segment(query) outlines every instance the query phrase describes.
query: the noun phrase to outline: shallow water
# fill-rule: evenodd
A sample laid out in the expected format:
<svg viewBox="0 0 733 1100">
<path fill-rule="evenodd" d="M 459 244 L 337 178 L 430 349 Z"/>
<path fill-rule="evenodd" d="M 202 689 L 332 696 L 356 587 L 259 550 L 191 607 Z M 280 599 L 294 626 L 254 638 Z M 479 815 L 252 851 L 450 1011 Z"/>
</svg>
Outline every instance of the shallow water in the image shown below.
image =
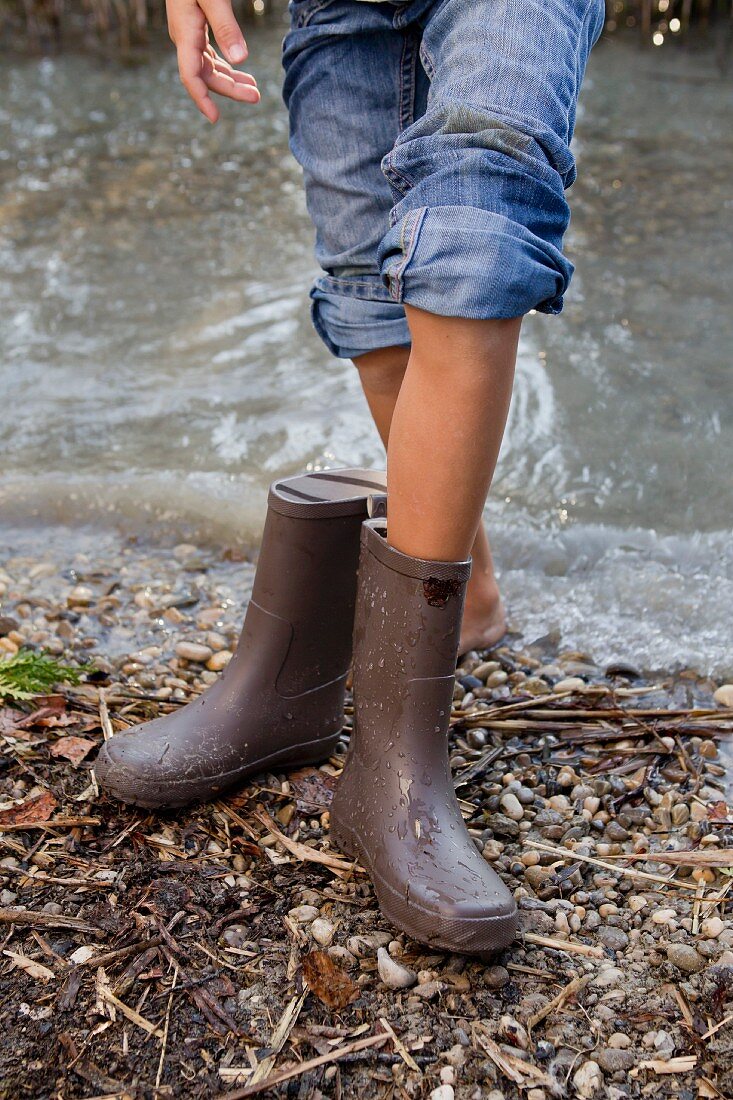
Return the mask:
<svg viewBox="0 0 733 1100">
<path fill-rule="evenodd" d="M 277 19 L 249 31 L 252 65 L 264 97 L 258 108 L 228 106 L 217 128 L 201 121 L 177 82 L 173 54 L 164 44 L 130 67 L 70 53 L 44 62 L 5 59 L 0 72 L 0 362 L 0 520 L 39 524 L 63 548 L 80 525 L 120 528 L 126 533 L 255 545 L 263 518 L 264 488 L 273 477 L 308 465 L 379 465 L 384 461 L 351 365 L 330 358 L 309 326 L 307 291 L 314 268 L 298 168 L 287 150 L 287 120 L 280 99 L 279 45 L 284 26 Z M 733 78 L 718 75 L 712 54 L 697 48 L 641 52 L 635 40 L 612 38 L 594 50 L 583 90 L 575 150 L 579 165 L 567 251 L 578 269 L 561 318 L 529 317 L 524 326 L 511 420 L 487 515 L 513 625 L 530 637 L 560 629 L 564 641 L 603 660 L 622 656 L 650 669 L 690 664 L 719 676 L 733 674 L 733 557 L 732 216 L 733 208 Z"/>
</svg>

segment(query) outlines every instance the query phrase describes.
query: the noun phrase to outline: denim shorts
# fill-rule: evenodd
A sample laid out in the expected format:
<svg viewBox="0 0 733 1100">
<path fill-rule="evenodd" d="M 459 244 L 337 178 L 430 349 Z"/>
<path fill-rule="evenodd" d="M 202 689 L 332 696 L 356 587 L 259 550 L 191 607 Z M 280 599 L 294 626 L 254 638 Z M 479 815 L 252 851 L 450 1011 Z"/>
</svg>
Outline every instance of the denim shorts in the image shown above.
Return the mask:
<svg viewBox="0 0 733 1100">
<path fill-rule="evenodd" d="M 308 211 L 316 228 L 316 257 L 324 273 L 311 289 L 312 315 L 317 330 L 333 354 L 350 359 L 373 349 L 411 343 L 403 302 L 439 315 L 481 319 L 517 317 L 531 310 L 559 314 L 574 267 L 561 252 L 570 212 L 564 194 L 575 178 L 575 161 L 570 149 L 578 94 L 589 53 L 601 33 L 605 12 L 604 0 L 289 0 L 291 26 L 283 41 L 284 97 L 290 117 L 290 147 L 303 169 Z"/>
</svg>

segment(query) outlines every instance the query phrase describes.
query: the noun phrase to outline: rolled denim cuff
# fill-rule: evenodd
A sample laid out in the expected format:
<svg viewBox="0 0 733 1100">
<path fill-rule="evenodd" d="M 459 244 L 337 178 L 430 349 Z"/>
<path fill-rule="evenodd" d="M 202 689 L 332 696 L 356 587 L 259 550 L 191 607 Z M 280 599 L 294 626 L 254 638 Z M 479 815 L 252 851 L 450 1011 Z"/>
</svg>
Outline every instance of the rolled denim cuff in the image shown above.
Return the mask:
<svg viewBox="0 0 733 1100">
<path fill-rule="evenodd" d="M 394 302 L 404 302 L 438 315 L 480 319 L 516 317 L 535 309 L 542 313 L 556 314 L 562 311 L 564 293 L 571 279 L 574 267 L 556 246 L 538 236 L 525 226 L 497 212 L 469 206 L 447 205 L 409 209 L 380 241 L 378 261 L 385 286 Z"/>
<path fill-rule="evenodd" d="M 317 279 L 311 291 L 311 314 L 314 327 L 329 350 L 339 358 L 352 359 L 368 351 L 399 345 L 410 346 L 411 339 L 403 307 L 391 299 L 390 294 L 377 275 L 354 277 L 323 276 Z"/>
</svg>

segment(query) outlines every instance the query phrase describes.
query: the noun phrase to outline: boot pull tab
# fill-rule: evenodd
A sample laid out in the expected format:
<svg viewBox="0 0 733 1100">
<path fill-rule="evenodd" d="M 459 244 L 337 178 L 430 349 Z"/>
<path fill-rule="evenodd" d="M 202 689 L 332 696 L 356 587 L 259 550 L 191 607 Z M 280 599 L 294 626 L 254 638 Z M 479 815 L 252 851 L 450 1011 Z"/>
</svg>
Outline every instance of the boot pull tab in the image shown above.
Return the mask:
<svg viewBox="0 0 733 1100">
<path fill-rule="evenodd" d="M 367 513 L 369 518 L 387 518 L 387 494 L 374 493 L 367 496 Z"/>
</svg>

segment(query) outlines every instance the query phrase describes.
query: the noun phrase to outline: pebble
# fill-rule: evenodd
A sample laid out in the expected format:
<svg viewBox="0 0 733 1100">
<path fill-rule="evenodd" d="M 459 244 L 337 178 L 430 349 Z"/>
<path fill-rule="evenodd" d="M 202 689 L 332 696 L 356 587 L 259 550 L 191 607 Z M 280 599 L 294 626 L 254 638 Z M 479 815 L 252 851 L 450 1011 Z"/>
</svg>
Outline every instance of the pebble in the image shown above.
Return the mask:
<svg viewBox="0 0 733 1100">
<path fill-rule="evenodd" d="M 508 984 L 510 980 L 510 975 L 507 969 L 500 965 L 496 965 L 488 968 L 484 973 L 484 982 L 488 988 L 497 990 L 502 988 Z"/>
<path fill-rule="evenodd" d="M 474 676 L 480 680 L 485 682 L 488 677 L 491 673 L 502 670 L 498 661 L 486 661 L 477 666 L 474 671 Z"/>
<path fill-rule="evenodd" d="M 233 655 L 231 651 L 227 650 L 220 650 L 212 655 L 206 662 L 207 669 L 211 671 L 218 672 L 224 669 L 231 660 Z"/>
<path fill-rule="evenodd" d="M 501 686 L 507 682 L 508 674 L 500 669 L 493 672 L 487 677 L 486 684 L 487 688 L 495 688 Z"/>
<path fill-rule="evenodd" d="M 251 932 L 247 925 L 233 924 L 227 927 L 223 932 L 220 939 L 229 946 L 237 949 L 241 949 L 251 940 Z"/>
<path fill-rule="evenodd" d="M 357 958 L 363 958 L 375 952 L 378 948 L 387 946 L 391 941 L 393 937 L 390 933 L 382 932 L 373 932 L 368 934 L 360 934 L 352 936 L 347 939 L 346 946 L 349 951 Z"/>
<path fill-rule="evenodd" d="M 70 608 L 77 606 L 85 607 L 89 605 L 94 598 L 94 592 L 90 587 L 80 584 L 73 587 L 69 592 L 67 598 L 67 604 Z"/>
<path fill-rule="evenodd" d="M 631 1050 L 609 1047 L 598 1049 L 595 1053 L 595 1057 L 602 1070 L 608 1073 L 615 1073 L 621 1071 L 627 1071 L 634 1065 L 635 1059 L 635 1055 Z"/>
<path fill-rule="evenodd" d="M 579 677 L 565 677 L 554 684 L 554 692 L 576 691 L 581 691 L 587 686 L 584 680 Z"/>
<path fill-rule="evenodd" d="M 430 1091 L 430 1100 L 454 1100 L 455 1094 L 453 1086 L 450 1084 L 444 1083 Z"/>
<path fill-rule="evenodd" d="M 610 988 L 624 982 L 624 972 L 618 967 L 610 965 L 600 967 L 598 972 L 591 981 L 591 985 L 595 988 L 603 989 Z"/>
<path fill-rule="evenodd" d="M 469 730 L 466 738 L 467 742 L 472 749 L 479 749 L 484 748 L 487 742 L 487 731 L 479 727 Z"/>
<path fill-rule="evenodd" d="M 666 946 L 668 960 L 679 969 L 686 973 L 695 973 L 705 968 L 706 962 L 700 955 L 693 946 L 682 944 L 674 943 Z"/>
<path fill-rule="evenodd" d="M 310 932 L 314 939 L 320 946 L 325 947 L 329 946 L 333 939 L 335 932 L 335 925 L 328 919 L 321 917 L 317 917 L 310 925 Z"/>
<path fill-rule="evenodd" d="M 524 808 L 514 792 L 508 791 L 501 797 L 500 804 L 506 816 L 515 821 L 521 821 L 524 816 Z"/>
<path fill-rule="evenodd" d="M 499 1033 L 504 1038 L 513 1046 L 523 1050 L 527 1050 L 529 1046 L 529 1036 L 524 1026 L 516 1019 L 508 1015 L 504 1015 L 500 1018 L 499 1025 Z"/>
<path fill-rule="evenodd" d="M 677 915 L 675 910 L 670 908 L 663 908 L 655 911 L 651 917 L 652 922 L 658 925 L 667 925 L 674 921 Z"/>
<path fill-rule="evenodd" d="M 719 937 L 722 932 L 726 929 L 726 924 L 720 917 L 714 916 L 702 920 L 701 929 L 703 936 L 709 939 L 715 939 Z"/>
<path fill-rule="evenodd" d="M 518 822 L 504 814 L 498 813 L 494 813 L 489 816 L 487 820 L 487 826 L 495 833 L 500 836 L 506 836 L 512 838 L 518 837 L 520 829 Z"/>
<path fill-rule="evenodd" d="M 340 945 L 333 945 L 327 948 L 328 955 L 339 965 L 346 969 L 352 969 L 357 966 L 358 961 L 352 953 L 346 948 Z"/>
<path fill-rule="evenodd" d="M 297 923 L 310 923 L 319 917 L 319 911 L 315 906 L 309 905 L 300 905 L 289 910 L 288 915 L 291 919 Z"/>
<path fill-rule="evenodd" d="M 721 706 L 727 708 L 733 708 L 733 684 L 723 684 L 714 692 L 713 697 L 714 701 Z"/>
<path fill-rule="evenodd" d="M 609 949 L 617 952 L 625 950 L 629 943 L 629 937 L 623 930 L 609 925 L 603 925 L 598 929 L 597 936 L 600 941 Z"/>
<path fill-rule="evenodd" d="M 586 1100 L 590 1100 L 603 1089 L 603 1077 L 601 1069 L 598 1063 L 592 1060 L 588 1060 L 582 1064 L 574 1074 L 572 1079 L 574 1088 L 578 1096 Z"/>
<path fill-rule="evenodd" d="M 380 979 L 390 989 L 406 989 L 415 986 L 417 982 L 417 974 L 412 970 L 404 966 L 391 957 L 384 947 L 379 947 L 377 953 L 377 962 Z"/>
<path fill-rule="evenodd" d="M 673 1057 L 675 1052 L 675 1044 L 673 1039 L 669 1032 L 661 1029 L 655 1033 L 653 1044 L 654 1049 L 659 1056 L 667 1060 Z"/>
<path fill-rule="evenodd" d="M 622 1032 L 616 1032 L 609 1037 L 608 1046 L 615 1049 L 628 1049 L 632 1044 L 631 1038 L 626 1034 Z"/>
<path fill-rule="evenodd" d="M 176 644 L 175 648 L 175 652 L 177 656 L 184 660 L 196 663 L 205 664 L 213 655 L 213 651 L 209 646 L 199 643 L 182 641 Z"/>
<path fill-rule="evenodd" d="M 493 839 L 488 841 L 483 845 L 482 854 L 485 859 L 490 862 L 493 862 L 497 860 L 501 857 L 504 847 L 499 841 Z"/>
</svg>

